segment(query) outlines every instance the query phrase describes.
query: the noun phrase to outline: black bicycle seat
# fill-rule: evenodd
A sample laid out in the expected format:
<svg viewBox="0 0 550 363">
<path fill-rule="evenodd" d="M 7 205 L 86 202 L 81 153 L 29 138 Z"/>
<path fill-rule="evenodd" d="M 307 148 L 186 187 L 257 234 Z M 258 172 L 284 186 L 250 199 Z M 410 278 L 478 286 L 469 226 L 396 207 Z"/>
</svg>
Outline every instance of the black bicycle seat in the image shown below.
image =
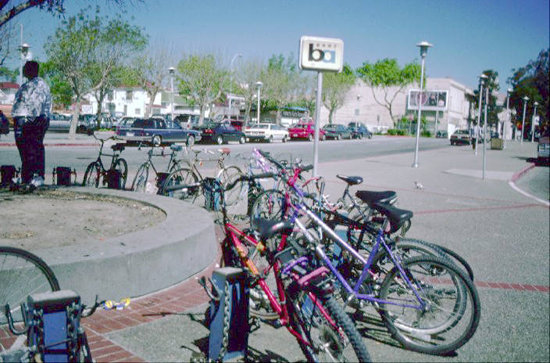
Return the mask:
<svg viewBox="0 0 550 363">
<path fill-rule="evenodd" d="M 359 190 L 361 191 L 357 191 L 355 195 L 365 203 L 370 205 L 374 203 L 393 204 L 397 198 L 397 195 L 395 191 L 383 191 L 379 192 L 373 191 Z"/>
<path fill-rule="evenodd" d="M 353 176 L 337 175 L 338 178 L 344 181 L 350 185 L 355 185 L 360 184 L 363 182 L 363 178 L 358 176 Z"/>
<path fill-rule="evenodd" d="M 170 146 L 171 150 L 176 151 L 174 152 L 181 151 L 183 147 L 181 145 L 171 144 Z"/>
<path fill-rule="evenodd" d="M 111 146 L 112 150 L 117 151 L 123 151 L 125 149 L 125 145 L 122 143 L 117 143 Z"/>
<path fill-rule="evenodd" d="M 413 217 L 413 212 L 408 210 L 399 209 L 387 204 L 376 203 L 372 205 L 372 209 L 373 208 L 382 214 L 387 217 L 390 223 L 390 233 L 393 233 L 399 230 L 404 223 L 409 220 Z"/>
<path fill-rule="evenodd" d="M 275 235 L 281 233 L 292 233 L 294 223 L 289 221 L 275 220 L 271 220 L 259 218 L 252 221 L 252 227 L 259 233 L 260 241 L 265 241 L 269 239 Z"/>
</svg>

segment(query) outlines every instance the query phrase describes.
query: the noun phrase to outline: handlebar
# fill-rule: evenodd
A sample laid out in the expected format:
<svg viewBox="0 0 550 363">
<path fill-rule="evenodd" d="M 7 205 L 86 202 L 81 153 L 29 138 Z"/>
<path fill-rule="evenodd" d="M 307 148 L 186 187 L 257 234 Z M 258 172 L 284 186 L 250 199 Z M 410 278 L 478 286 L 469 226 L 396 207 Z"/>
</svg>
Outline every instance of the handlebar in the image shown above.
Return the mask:
<svg viewBox="0 0 550 363">
<path fill-rule="evenodd" d="M 278 175 L 274 173 L 260 173 L 262 174 L 246 175 L 242 175 L 231 183 L 225 187 L 225 190 L 231 190 L 238 183 L 242 181 L 250 181 L 258 179 L 273 178 L 274 178 Z"/>
</svg>

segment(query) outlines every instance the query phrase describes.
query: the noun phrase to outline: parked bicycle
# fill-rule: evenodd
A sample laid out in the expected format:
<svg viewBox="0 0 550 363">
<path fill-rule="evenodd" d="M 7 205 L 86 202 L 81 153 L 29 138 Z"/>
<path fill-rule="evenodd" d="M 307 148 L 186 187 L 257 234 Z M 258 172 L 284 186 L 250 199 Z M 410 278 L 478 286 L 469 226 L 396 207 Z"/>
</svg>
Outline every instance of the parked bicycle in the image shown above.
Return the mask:
<svg viewBox="0 0 550 363">
<path fill-rule="evenodd" d="M 370 356 L 359 333 L 351 320 L 332 296 L 333 286 L 325 267 L 315 267 L 302 257 L 296 256 L 293 248 L 286 245 L 286 237 L 292 230 L 293 226 L 291 222 L 272 221 L 263 220 L 257 221 L 255 232 L 240 230 L 228 221 L 224 196 L 226 191 L 231 189 L 240 182 L 248 182 L 252 180 L 272 177 L 271 172 L 252 176 L 242 175 L 224 188 L 220 183 L 215 181 L 220 194 L 221 206 L 226 237 L 222 244 L 223 265 L 240 267 L 249 273 L 250 289 L 260 290 L 267 297 L 271 308 L 278 317 L 278 322 L 294 336 L 307 359 L 315 362 L 340 361 L 366 362 L 370 361 Z M 268 262 L 268 267 L 260 271 L 253 261 L 256 254 L 261 254 Z M 276 291 L 272 290 L 267 282 L 270 272 L 275 280 Z M 268 243 L 278 235 L 282 236 L 279 243 Z M 257 312 L 259 307 L 255 307 L 251 312 Z"/>
<path fill-rule="evenodd" d="M 183 146 L 174 144 L 170 145 L 171 152 L 166 154 L 163 146 L 160 152 L 155 154 L 155 149 L 159 148 L 153 144 L 147 153 L 148 157 L 146 161 L 139 167 L 132 183 L 132 190 L 145 193 L 149 177 L 150 170 L 152 169 L 155 174 L 155 188 L 161 188 L 169 174 L 176 170 L 181 169 L 181 162 L 177 157 L 177 153 L 183 150 Z M 164 171 L 156 167 L 153 161 L 153 157 L 166 157 L 169 156 L 169 161 Z"/>
<path fill-rule="evenodd" d="M 191 160 L 184 160 L 188 166 L 175 170 L 168 175 L 159 194 L 199 204 L 204 202 L 204 185 L 205 178 L 200 171 L 200 166 L 207 161 L 216 161 L 217 165 L 217 171 L 214 177 L 224 185 L 243 174 L 237 166 L 225 166 L 225 160 L 230 154 L 230 149 L 227 148 L 217 149 L 219 155 L 218 157 L 206 159 L 202 159 L 199 157 L 202 153 L 216 155 L 213 151 L 206 149 L 197 150 L 193 149 L 188 149 L 194 154 Z M 186 186 L 181 188 L 174 188 L 169 191 L 168 188 L 175 185 Z"/>
<path fill-rule="evenodd" d="M 109 140 L 118 140 L 114 135 L 106 139 L 101 139 L 95 136 L 93 137 L 101 143 L 97 159 L 88 165 L 85 172 L 82 185 L 84 186 L 99 187 L 101 181 L 103 186 L 107 185 L 111 188 L 120 189 L 124 189 L 126 184 L 128 173 L 128 166 L 126 160 L 120 157 L 121 153 L 125 148 L 125 143 L 117 143 L 111 146 L 114 154 L 109 154 L 103 153 L 104 143 Z M 111 162 L 109 168 L 105 169 L 101 156 L 107 156 L 111 157 Z"/>
<path fill-rule="evenodd" d="M 304 250 L 318 257 L 320 263 L 331 271 L 338 282 L 347 307 L 353 302 L 358 310 L 365 308 L 363 301 L 372 303 L 378 311 L 392 336 L 408 349 L 430 354 L 448 354 L 466 344 L 476 331 L 480 317 L 480 300 L 476 289 L 469 277 L 450 260 L 431 255 L 421 255 L 412 258 L 402 257 L 385 238 L 386 232 L 395 233 L 412 217 L 412 212 L 399 209 L 386 204 L 373 204 L 372 206 L 384 219 L 381 224 L 375 241 L 367 256 L 360 253 L 349 243 L 343 239 L 320 218 L 302 202 L 304 195 L 295 182 L 300 171 L 296 169 L 293 175 L 288 175 L 285 168 L 266 153 L 261 153 L 278 168 L 288 187 L 285 191 L 286 216 L 292 219 L 301 232 L 300 244 Z M 320 227 L 327 238 L 323 241 L 310 230 Z M 297 216 L 306 217 L 311 222 L 308 227 Z M 333 242 L 328 244 L 327 239 Z"/>
</svg>

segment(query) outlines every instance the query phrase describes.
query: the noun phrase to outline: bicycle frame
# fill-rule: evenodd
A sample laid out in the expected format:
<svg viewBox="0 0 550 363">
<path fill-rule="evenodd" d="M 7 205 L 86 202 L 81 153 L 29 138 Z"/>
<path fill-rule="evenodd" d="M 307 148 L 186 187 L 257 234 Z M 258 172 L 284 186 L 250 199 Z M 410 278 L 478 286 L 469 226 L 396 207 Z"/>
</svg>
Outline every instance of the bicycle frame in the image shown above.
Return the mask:
<svg viewBox="0 0 550 363">
<path fill-rule="evenodd" d="M 104 174 L 109 170 L 113 168 L 121 153 L 122 152 L 113 151 L 113 154 L 107 154 L 103 153 L 103 151 L 105 140 L 100 139 L 96 139 L 101 141 L 101 144 L 98 156 L 95 162 L 100 165 L 101 169 L 101 173 Z M 102 156 L 106 156 L 111 157 L 111 161 L 110 168 L 106 169 L 103 163 L 101 158 Z"/>
</svg>

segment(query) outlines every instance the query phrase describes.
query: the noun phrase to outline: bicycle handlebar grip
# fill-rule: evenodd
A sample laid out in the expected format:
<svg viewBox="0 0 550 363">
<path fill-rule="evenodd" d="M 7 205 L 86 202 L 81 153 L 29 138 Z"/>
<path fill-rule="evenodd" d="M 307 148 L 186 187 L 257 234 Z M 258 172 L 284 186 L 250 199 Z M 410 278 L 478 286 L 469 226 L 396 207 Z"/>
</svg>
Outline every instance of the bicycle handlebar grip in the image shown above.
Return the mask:
<svg viewBox="0 0 550 363">
<path fill-rule="evenodd" d="M 260 179 L 267 178 L 273 178 L 277 175 L 273 173 L 263 173 L 261 174 L 256 174 L 249 177 L 250 180 Z"/>
</svg>

